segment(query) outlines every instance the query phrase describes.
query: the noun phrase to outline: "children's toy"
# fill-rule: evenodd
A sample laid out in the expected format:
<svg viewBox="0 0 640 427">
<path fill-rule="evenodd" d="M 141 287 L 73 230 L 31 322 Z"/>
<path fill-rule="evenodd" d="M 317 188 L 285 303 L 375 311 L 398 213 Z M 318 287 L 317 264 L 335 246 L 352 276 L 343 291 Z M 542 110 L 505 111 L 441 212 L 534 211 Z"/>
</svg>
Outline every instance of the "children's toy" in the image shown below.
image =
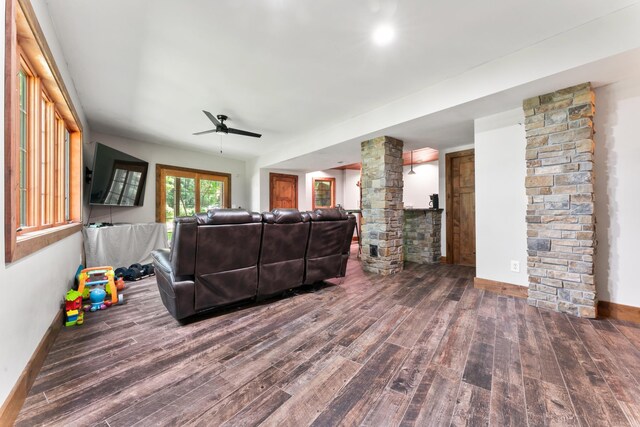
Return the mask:
<svg viewBox="0 0 640 427">
<path fill-rule="evenodd" d="M 104 305 L 106 294 L 105 290 L 101 288 L 95 288 L 91 289 L 89 298 L 91 302 L 91 306 L 90 310 L 95 311 L 107 308 L 105 304 Z"/>
<path fill-rule="evenodd" d="M 81 311 L 82 303 L 82 295 L 80 292 L 73 290 L 69 290 L 65 297 L 65 305 L 66 319 L 65 326 L 81 325 L 83 322 L 83 311 Z"/>
<path fill-rule="evenodd" d="M 84 268 L 78 276 L 79 282 L 78 293 L 85 295 L 87 289 L 90 289 L 88 297 L 91 302 L 90 310 L 95 311 L 100 309 L 104 309 L 108 307 L 105 303 L 105 298 L 108 292 L 110 296 L 110 305 L 124 302 L 123 294 L 119 294 L 114 280 L 114 272 L 112 267 L 108 266 Z"/>
</svg>

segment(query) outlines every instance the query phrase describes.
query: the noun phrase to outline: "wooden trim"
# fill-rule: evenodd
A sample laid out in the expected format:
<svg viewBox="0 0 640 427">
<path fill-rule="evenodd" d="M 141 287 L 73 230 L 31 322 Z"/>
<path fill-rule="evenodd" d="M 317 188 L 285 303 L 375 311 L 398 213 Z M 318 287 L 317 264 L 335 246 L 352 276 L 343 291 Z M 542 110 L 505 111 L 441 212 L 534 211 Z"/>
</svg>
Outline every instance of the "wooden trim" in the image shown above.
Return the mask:
<svg viewBox="0 0 640 427">
<path fill-rule="evenodd" d="M 269 176 L 269 209 L 271 212 L 274 208 L 273 204 L 275 199 L 274 192 L 273 179 L 278 177 L 282 177 L 293 178 L 295 179 L 295 209 L 298 209 L 298 200 L 299 196 L 298 191 L 298 175 L 275 173 L 271 173 L 270 171 Z"/>
<path fill-rule="evenodd" d="M 453 189 L 452 178 L 453 169 L 452 168 L 452 162 L 454 158 L 467 156 L 475 153 L 475 149 L 464 150 L 445 154 L 445 205 L 446 249 L 446 253 L 450 255 L 446 258 L 446 262 L 451 265 L 455 262 L 453 254 L 453 221 L 449 218 L 453 203 L 452 194 Z"/>
<path fill-rule="evenodd" d="M 599 301 L 598 303 L 597 312 L 599 317 L 604 317 L 633 322 L 640 323 L 640 307 L 636 307 L 605 301 Z"/>
<path fill-rule="evenodd" d="M 8 0 L 6 4 L 5 27 L 5 234 L 5 263 L 10 263 L 80 230 L 82 204 L 80 175 L 82 154 L 82 126 L 50 49 L 29 0 Z M 28 142 L 30 152 L 28 182 L 30 201 L 28 205 L 28 227 L 18 233 L 19 187 L 18 142 L 18 98 L 16 77 L 19 67 L 24 65 L 30 74 L 31 114 Z M 55 145 L 52 123 L 57 111 L 70 133 L 69 172 L 69 194 L 70 224 L 57 222 L 54 214 L 55 194 L 55 180 L 51 180 L 56 152 L 51 151 Z M 36 122 L 41 123 L 40 114 L 45 113 L 41 109 L 42 102 L 48 103 L 47 108 L 47 154 L 45 158 L 34 158 L 36 137 L 33 127 Z M 47 163 L 46 189 L 40 188 L 40 176 L 33 164 L 42 160 Z M 45 216 L 39 215 L 42 210 L 39 198 L 34 197 L 43 191 L 52 197 L 45 200 Z M 47 228 L 46 234 L 36 232 Z"/>
<path fill-rule="evenodd" d="M 155 170 L 156 179 L 155 180 L 156 193 L 155 202 L 156 222 L 161 223 L 166 214 L 162 214 L 163 208 L 162 210 L 163 205 L 162 201 L 166 200 L 166 188 L 164 188 L 162 176 L 162 168 L 156 165 Z"/>
<path fill-rule="evenodd" d="M 474 286 L 475 288 L 513 297 L 526 299 L 528 296 L 528 287 L 497 281 L 475 277 L 474 280 Z"/>
<path fill-rule="evenodd" d="M 445 256 L 441 256 L 440 259 L 440 263 L 445 264 L 447 263 L 447 257 Z"/>
<path fill-rule="evenodd" d="M 320 181 L 331 182 L 331 202 L 329 207 L 335 207 L 336 179 L 333 177 L 320 177 L 318 178 L 313 178 L 312 181 L 311 196 L 312 194 L 312 208 L 314 211 L 317 207 L 315 203 L 315 182 Z"/>
<path fill-rule="evenodd" d="M 175 172 L 183 176 L 188 175 L 197 180 L 198 175 L 218 176 L 226 179 L 226 184 L 223 193 L 223 207 L 228 208 L 232 207 L 231 198 L 231 187 L 232 185 L 231 174 L 222 172 L 204 170 L 161 164 L 155 164 L 156 176 L 156 222 L 162 223 L 166 222 L 166 214 L 164 208 L 166 197 L 166 188 L 164 182 L 168 172 Z M 196 207 L 199 207 L 199 200 L 196 200 Z"/>
<path fill-rule="evenodd" d="M 74 234 L 82 230 L 82 223 L 73 223 L 74 224 L 60 226 L 41 232 L 34 232 L 30 235 L 21 236 L 17 241 L 12 261 L 17 260 L 26 256 L 56 242 Z"/>
<path fill-rule="evenodd" d="M 82 124 L 78 114 L 71 100 L 71 97 L 67 89 L 59 69 L 56 63 L 53 55 L 50 49 L 32 6 L 30 0 L 7 0 L 7 3 L 17 1 L 32 32 L 35 40 L 42 54 L 45 58 L 51 71 L 52 77 L 59 90 L 74 121 L 77 128 L 69 130 L 83 132 Z"/>
<path fill-rule="evenodd" d="M 14 70 L 17 70 L 17 37 L 15 17 L 16 13 L 16 5 L 15 0 L 7 0 L 5 6 L 5 59 L 4 82 L 4 160 L 4 166 L 5 196 L 4 200 L 5 210 L 4 214 L 5 222 L 5 262 L 11 262 L 16 245 L 17 230 L 15 226 L 17 222 L 17 209 L 13 208 L 18 195 L 19 178 L 18 173 L 18 153 L 14 148 L 15 134 L 17 127 L 17 109 L 13 107 L 17 105 L 18 100 L 16 79 L 14 77 Z"/>
<path fill-rule="evenodd" d="M 41 368 L 63 325 L 64 311 L 62 308 L 57 313 L 31 357 L 10 393 L 0 409 L 0 425 L 6 426 L 13 425 Z"/>
</svg>

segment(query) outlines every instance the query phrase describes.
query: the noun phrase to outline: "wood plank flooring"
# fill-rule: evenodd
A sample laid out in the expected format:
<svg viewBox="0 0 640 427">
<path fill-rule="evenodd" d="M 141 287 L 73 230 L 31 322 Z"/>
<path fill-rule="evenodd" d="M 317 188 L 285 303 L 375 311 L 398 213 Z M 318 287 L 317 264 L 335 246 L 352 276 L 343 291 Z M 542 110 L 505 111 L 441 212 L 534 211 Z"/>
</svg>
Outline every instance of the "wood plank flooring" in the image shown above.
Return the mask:
<svg viewBox="0 0 640 427">
<path fill-rule="evenodd" d="M 610 320 L 583 320 L 530 307 L 522 300 L 473 289 L 474 269 L 463 266 L 407 264 L 404 272 L 389 278 L 363 273 L 357 260 L 352 257 L 346 279 L 278 299 L 227 310 L 181 326 L 163 309 L 153 277 L 128 286 L 125 305 L 87 315 L 84 326 L 64 329 L 57 339 L 16 422 L 18 426 L 53 425 L 144 426 L 154 425 L 297 426 L 362 425 L 366 426 L 453 425 L 535 426 L 542 425 L 619 426 L 640 425 L 640 325 Z"/>
</svg>

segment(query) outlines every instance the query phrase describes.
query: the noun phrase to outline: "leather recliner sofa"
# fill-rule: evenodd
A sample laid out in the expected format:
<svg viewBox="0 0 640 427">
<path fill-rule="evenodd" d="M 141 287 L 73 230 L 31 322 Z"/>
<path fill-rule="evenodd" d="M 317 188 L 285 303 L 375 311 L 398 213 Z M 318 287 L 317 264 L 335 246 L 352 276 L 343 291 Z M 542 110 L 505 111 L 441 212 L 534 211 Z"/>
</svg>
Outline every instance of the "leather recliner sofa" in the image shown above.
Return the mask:
<svg viewBox="0 0 640 427">
<path fill-rule="evenodd" d="M 331 208 L 302 213 L 295 209 L 278 209 L 261 214 L 239 209 L 216 209 L 191 217 L 175 218 L 171 248 L 157 250 L 152 253 L 160 296 L 169 313 L 178 320 L 209 310 L 245 300 L 269 297 L 299 286 L 337 277 L 344 277 L 355 225 L 355 217 L 339 209 Z"/>
</svg>

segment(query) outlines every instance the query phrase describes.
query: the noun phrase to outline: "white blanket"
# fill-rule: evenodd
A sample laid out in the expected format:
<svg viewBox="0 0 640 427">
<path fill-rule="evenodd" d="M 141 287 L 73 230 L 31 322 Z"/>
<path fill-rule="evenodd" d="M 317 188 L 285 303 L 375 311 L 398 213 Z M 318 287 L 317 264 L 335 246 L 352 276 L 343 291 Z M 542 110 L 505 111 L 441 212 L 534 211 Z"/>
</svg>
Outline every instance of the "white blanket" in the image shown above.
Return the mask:
<svg viewBox="0 0 640 427">
<path fill-rule="evenodd" d="M 114 268 L 123 267 L 127 268 L 133 263 L 147 264 L 152 262 L 151 252 L 156 249 L 168 247 L 167 232 L 165 223 L 148 223 L 144 224 L 127 224 L 96 228 L 84 228 L 83 231 L 86 268 L 106 265 Z"/>
</svg>

